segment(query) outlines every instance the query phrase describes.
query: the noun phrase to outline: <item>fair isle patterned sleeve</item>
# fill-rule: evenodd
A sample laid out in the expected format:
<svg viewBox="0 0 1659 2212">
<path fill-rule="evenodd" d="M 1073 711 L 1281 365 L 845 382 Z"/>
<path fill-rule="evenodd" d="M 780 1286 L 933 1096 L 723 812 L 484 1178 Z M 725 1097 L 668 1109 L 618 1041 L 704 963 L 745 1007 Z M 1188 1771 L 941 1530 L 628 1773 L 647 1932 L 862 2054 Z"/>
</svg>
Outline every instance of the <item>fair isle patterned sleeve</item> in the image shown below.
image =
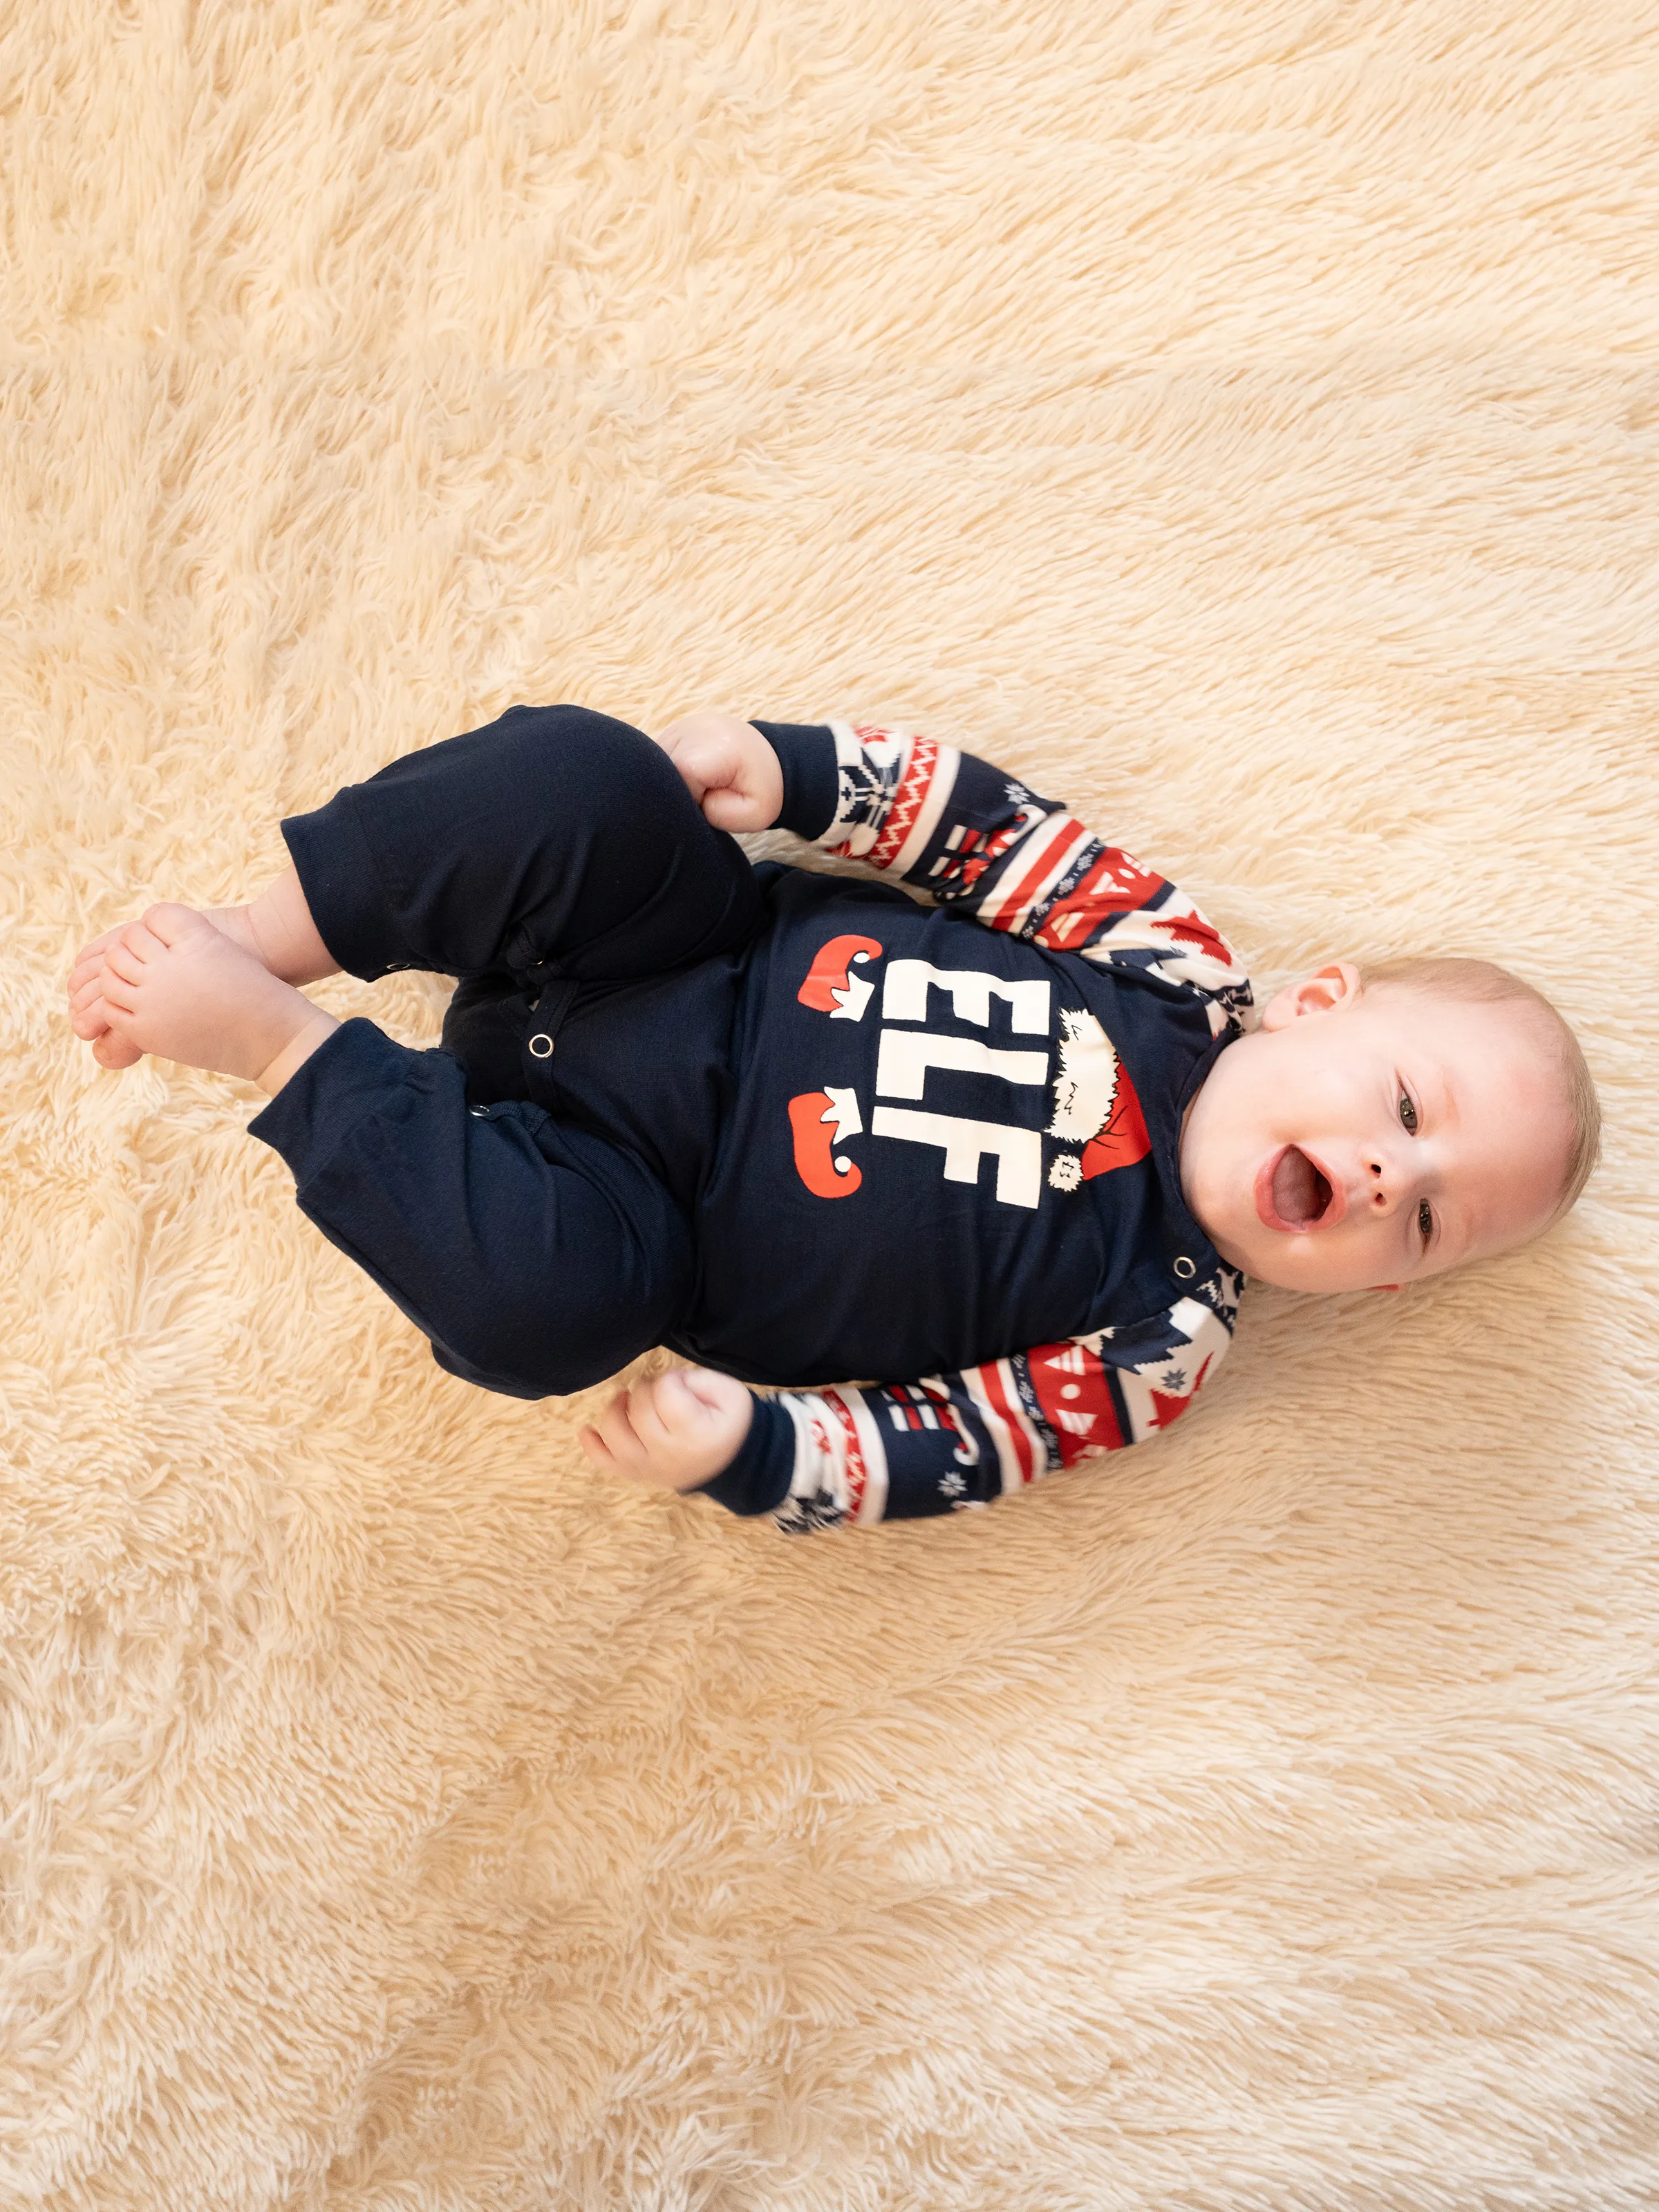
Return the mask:
<svg viewBox="0 0 1659 2212">
<path fill-rule="evenodd" d="M 955 1374 L 908 1383 L 783 1393 L 757 1402 L 752 1431 L 733 1465 L 703 1490 L 738 1514 L 769 1513 L 787 1534 L 936 1515 L 985 1505 L 1053 1472 L 1149 1438 L 1173 1424 L 1231 1344 L 1242 1279 L 1224 1267 L 1166 1311 L 1145 1321 L 1036 1348 Z"/>
<path fill-rule="evenodd" d="M 827 849 L 901 877 L 985 926 L 1100 963 L 1146 967 L 1207 997 L 1218 1035 L 1228 1015 L 1249 1007 L 1251 992 L 1241 960 L 1194 903 L 1161 875 L 1091 832 L 1063 804 L 1038 796 L 1001 769 L 950 745 L 902 729 L 837 721 L 815 726 L 758 724 L 779 750 L 787 793 L 782 823 Z M 834 745 L 834 814 L 822 823 L 830 798 L 830 746 Z"/>
</svg>

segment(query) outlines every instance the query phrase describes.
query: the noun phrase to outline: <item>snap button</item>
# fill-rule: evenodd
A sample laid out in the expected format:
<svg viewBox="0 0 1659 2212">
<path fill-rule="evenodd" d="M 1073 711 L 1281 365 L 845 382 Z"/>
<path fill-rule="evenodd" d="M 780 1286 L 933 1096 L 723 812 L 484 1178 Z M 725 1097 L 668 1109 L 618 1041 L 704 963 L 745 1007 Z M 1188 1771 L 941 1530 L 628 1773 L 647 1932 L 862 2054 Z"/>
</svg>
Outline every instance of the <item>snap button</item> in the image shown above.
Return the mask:
<svg viewBox="0 0 1659 2212">
<path fill-rule="evenodd" d="M 553 1055 L 554 1048 L 554 1039 L 545 1033 L 538 1032 L 528 1040 L 528 1048 L 532 1056 L 544 1060 Z"/>
<path fill-rule="evenodd" d="M 1192 1278 L 1196 1273 L 1195 1263 L 1184 1255 L 1176 1258 L 1173 1263 L 1173 1270 L 1176 1276 L 1183 1280 Z"/>
<path fill-rule="evenodd" d="M 485 1118 L 488 1115 L 488 1109 L 483 1106 L 475 1106 L 468 1109 L 471 1115 L 475 1118 Z"/>
</svg>

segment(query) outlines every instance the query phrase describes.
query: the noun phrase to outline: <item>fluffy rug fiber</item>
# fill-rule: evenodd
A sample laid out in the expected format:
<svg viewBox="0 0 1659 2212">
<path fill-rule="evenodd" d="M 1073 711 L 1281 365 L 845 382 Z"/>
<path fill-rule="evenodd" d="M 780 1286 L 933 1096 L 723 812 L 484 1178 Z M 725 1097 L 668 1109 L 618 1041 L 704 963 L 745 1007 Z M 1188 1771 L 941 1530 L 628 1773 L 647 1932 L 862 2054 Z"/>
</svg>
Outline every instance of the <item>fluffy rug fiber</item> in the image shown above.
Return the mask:
<svg viewBox="0 0 1659 2212">
<path fill-rule="evenodd" d="M 7 931 L 0 1662 L 0 2203 L 72 2212 L 804 2212 L 909 2207 L 993 2212 L 1616 2212 L 1659 2203 L 1659 1669 L 1655 1652 L 1659 511 L 1659 38 L 1638 0 L 1074 4 L 899 0 L 34 2 L 0 12 L 0 705 Z M 1009 762 L 1189 885 L 1271 984 L 1322 957 L 1458 949 L 1509 959 L 1579 1024 L 1608 1108 L 1607 1158 L 1579 1212 L 1535 1249 L 1393 1300 L 1249 1294 L 1231 1365 L 1170 1439 L 944 1524 L 802 1540 L 590 1476 L 566 1405 L 499 1401 L 442 1376 L 404 1319 L 297 1215 L 282 1164 L 245 1134 L 253 1090 L 161 1062 L 109 1075 L 68 1034 L 60 985 L 76 944 L 161 895 L 223 902 L 275 872 L 280 816 L 515 702 L 569 699 L 655 725 L 684 706 L 901 717 Z M 316 995 L 430 1043 L 447 987 L 407 976 Z"/>
</svg>

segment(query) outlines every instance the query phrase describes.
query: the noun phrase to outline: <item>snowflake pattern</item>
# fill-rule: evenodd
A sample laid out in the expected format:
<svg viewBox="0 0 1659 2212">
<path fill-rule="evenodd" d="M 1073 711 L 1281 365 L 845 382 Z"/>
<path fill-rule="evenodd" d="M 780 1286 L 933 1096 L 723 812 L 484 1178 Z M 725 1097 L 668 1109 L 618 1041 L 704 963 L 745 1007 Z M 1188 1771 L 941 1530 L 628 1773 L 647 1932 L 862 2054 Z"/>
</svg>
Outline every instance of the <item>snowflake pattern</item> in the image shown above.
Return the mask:
<svg viewBox="0 0 1659 2212">
<path fill-rule="evenodd" d="M 776 1526 L 786 1534 L 804 1534 L 842 1524 L 846 1516 L 827 1493 L 813 1497 L 791 1496 L 772 1515 Z"/>
<path fill-rule="evenodd" d="M 836 824 L 842 833 L 884 819 L 898 783 L 898 757 L 878 759 L 866 750 L 858 763 L 840 763 L 837 774 L 838 794 Z"/>
</svg>

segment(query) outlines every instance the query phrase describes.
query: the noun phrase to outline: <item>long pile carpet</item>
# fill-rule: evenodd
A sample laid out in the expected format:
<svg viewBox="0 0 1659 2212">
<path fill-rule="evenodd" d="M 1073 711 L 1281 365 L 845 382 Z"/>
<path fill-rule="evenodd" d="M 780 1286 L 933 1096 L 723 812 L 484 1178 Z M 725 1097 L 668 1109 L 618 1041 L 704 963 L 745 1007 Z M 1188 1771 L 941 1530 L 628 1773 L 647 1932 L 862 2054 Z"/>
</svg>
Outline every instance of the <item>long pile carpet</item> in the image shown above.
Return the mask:
<svg viewBox="0 0 1659 2212">
<path fill-rule="evenodd" d="M 1638 3 L 916 0 L 33 2 L 0 7 L 0 775 L 4 1250 L 0 1310 L 0 2205 L 56 2212 L 1632 2212 L 1659 2203 L 1659 21 Z M 1272 986 L 1323 957 L 1460 950 L 1508 960 L 1578 1024 L 1607 1105 L 1607 1158 L 1578 1212 L 1535 1249 L 1392 1299 L 1249 1295 L 1231 1363 L 1170 1437 L 975 1516 L 808 1540 L 594 1479 L 574 1445 L 580 1405 L 511 1403 L 447 1379 L 402 1317 L 299 1217 L 248 1086 L 162 1063 L 100 1073 L 61 1014 L 76 945 L 156 897 L 239 898 L 281 864 L 277 821 L 412 747 L 560 698 L 656 726 L 685 707 L 900 719 L 1006 761 L 1188 887 Z M 430 1044 L 447 985 L 410 975 L 316 996 Z"/>
</svg>

